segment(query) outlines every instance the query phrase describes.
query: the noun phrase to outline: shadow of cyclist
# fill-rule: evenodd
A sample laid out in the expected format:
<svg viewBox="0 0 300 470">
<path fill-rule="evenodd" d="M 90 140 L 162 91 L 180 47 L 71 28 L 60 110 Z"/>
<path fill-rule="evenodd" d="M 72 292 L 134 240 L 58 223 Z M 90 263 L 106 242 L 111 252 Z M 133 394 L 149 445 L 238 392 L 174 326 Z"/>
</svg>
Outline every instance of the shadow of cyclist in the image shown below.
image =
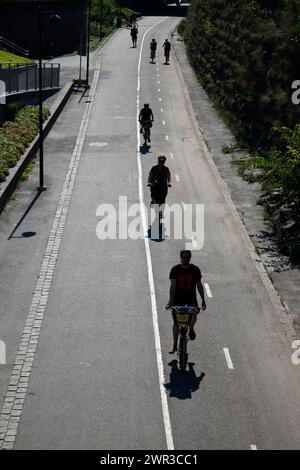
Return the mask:
<svg viewBox="0 0 300 470">
<path fill-rule="evenodd" d="M 141 154 L 145 154 L 149 153 L 151 146 L 144 143 L 144 144 L 140 146 L 140 152 Z"/>
<path fill-rule="evenodd" d="M 170 378 L 170 382 L 164 385 L 169 392 L 169 396 L 183 400 L 192 398 L 192 392 L 196 391 L 200 388 L 200 384 L 204 377 L 205 377 L 205 373 L 202 372 L 200 376 L 197 378 L 194 368 L 194 363 L 188 363 L 189 370 L 184 372 L 180 371 L 177 360 L 173 360 L 167 365 L 171 366 Z"/>
<path fill-rule="evenodd" d="M 153 241 L 157 242 L 161 242 L 169 238 L 169 237 L 166 232 L 166 227 L 164 223 L 163 214 L 163 209 L 164 205 L 158 206 L 160 205 L 154 205 L 150 206 L 154 212 L 153 215 L 154 217 L 149 226 L 148 231 L 148 238 L 149 238 Z"/>
</svg>

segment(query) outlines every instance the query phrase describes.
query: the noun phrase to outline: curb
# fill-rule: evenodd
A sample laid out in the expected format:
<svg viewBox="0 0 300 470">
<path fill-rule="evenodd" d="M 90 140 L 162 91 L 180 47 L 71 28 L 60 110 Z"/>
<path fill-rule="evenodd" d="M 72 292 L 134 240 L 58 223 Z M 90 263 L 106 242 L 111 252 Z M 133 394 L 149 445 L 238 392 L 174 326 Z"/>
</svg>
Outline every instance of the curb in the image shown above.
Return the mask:
<svg viewBox="0 0 300 470">
<path fill-rule="evenodd" d="M 226 182 L 222 177 L 215 163 L 211 152 L 206 142 L 191 101 L 189 89 L 182 72 L 176 52 L 175 47 L 172 47 L 174 60 L 179 76 L 183 86 L 185 98 L 189 112 L 196 134 L 204 155 L 215 177 L 225 199 L 228 208 L 239 231 L 244 243 L 246 249 L 249 254 L 267 292 L 270 300 L 276 313 L 277 320 L 274 325 L 281 339 L 283 344 L 287 338 L 291 342 L 297 337 L 292 318 L 289 312 L 289 309 L 284 307 L 281 303 L 279 294 L 273 285 L 260 257 L 256 252 L 255 247 L 244 225 L 240 215 L 232 199 Z M 273 324 L 275 319 L 267 317 L 267 322 Z M 279 323 L 281 328 L 277 328 Z"/>
<path fill-rule="evenodd" d="M 39 146 L 39 136 L 36 136 L 14 168 L 12 168 L 5 182 L 1 184 L 2 187 L 0 191 L 0 214 L 13 193 L 14 192 L 21 177 L 33 156 L 38 152 Z M 47 136 L 65 105 L 71 94 L 73 89 L 73 82 L 68 82 L 63 88 L 60 93 L 60 95 L 50 108 L 50 116 L 43 126 L 44 134 L 44 139 Z"/>
</svg>

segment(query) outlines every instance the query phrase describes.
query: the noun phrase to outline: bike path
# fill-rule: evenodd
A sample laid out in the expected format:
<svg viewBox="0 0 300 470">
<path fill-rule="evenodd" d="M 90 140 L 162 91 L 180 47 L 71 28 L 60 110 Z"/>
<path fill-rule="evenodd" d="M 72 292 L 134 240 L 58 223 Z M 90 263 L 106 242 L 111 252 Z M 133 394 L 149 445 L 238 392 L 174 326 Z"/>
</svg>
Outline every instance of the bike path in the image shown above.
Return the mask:
<svg viewBox="0 0 300 470">
<path fill-rule="evenodd" d="M 172 176 L 173 187 L 169 190 L 168 204 L 183 203 L 204 204 L 204 247 L 194 251 L 192 261 L 203 270 L 203 282 L 208 283 L 214 297 L 208 299 L 208 311 L 200 313 L 196 342 L 189 342 L 190 360 L 194 364 L 183 379 L 172 356 L 167 353 L 172 344 L 170 318 L 164 307 L 168 299 L 168 276 L 171 267 L 179 262 L 179 251 L 185 246 L 181 240 L 152 241 L 151 248 L 157 303 L 160 311 L 159 322 L 163 347 L 163 356 L 169 396 L 170 415 L 175 446 L 186 449 L 249 449 L 253 446 L 265 449 L 299 448 L 299 414 L 296 410 L 299 396 L 299 373 L 291 361 L 291 340 L 283 335 L 284 327 L 255 266 L 241 232 L 241 222 L 224 198 L 223 187 L 219 184 L 204 154 L 193 119 L 193 111 L 187 103 L 180 75 L 172 55 L 170 65 L 165 65 L 159 53 L 156 66 L 149 64 L 145 53 L 141 93 L 150 92 L 151 103 L 156 103 L 155 124 L 152 134 L 151 154 L 165 153 Z M 171 28 L 167 22 L 149 34 L 162 42 Z M 143 161 L 143 178 L 145 182 L 151 164 L 146 155 Z M 234 368 L 229 370 L 223 348 L 229 349 Z"/>
</svg>

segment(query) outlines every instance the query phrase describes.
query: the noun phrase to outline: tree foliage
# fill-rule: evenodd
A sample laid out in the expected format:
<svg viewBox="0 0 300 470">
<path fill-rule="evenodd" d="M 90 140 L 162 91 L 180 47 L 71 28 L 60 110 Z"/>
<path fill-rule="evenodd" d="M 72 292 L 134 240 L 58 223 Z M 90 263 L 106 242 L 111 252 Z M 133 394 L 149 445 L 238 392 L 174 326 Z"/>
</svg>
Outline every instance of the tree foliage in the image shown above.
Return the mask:
<svg viewBox="0 0 300 470">
<path fill-rule="evenodd" d="M 291 85 L 293 81 L 300 78 L 300 0 L 194 0 L 189 11 L 185 28 L 185 34 L 190 60 L 204 86 L 209 93 L 231 118 L 237 137 L 256 147 L 271 145 L 273 136 L 272 127 L 281 125 L 293 128 L 300 120 L 300 107 L 293 105 L 291 98 L 292 92 Z"/>
</svg>

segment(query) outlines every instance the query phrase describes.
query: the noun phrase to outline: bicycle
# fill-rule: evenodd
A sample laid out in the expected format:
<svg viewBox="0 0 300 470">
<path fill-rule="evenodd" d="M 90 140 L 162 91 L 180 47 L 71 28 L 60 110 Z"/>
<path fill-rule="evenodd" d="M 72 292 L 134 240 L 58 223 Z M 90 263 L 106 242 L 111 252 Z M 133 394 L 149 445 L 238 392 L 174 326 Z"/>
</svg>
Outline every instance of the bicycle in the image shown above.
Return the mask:
<svg viewBox="0 0 300 470">
<path fill-rule="evenodd" d="M 172 306 L 172 313 L 174 314 L 177 326 L 179 327 L 179 342 L 178 353 L 180 370 L 183 372 L 186 369 L 188 357 L 187 344 L 189 340 L 189 328 L 192 318 L 193 314 L 200 311 L 200 307 L 190 306 Z"/>
<path fill-rule="evenodd" d="M 147 145 L 147 141 L 151 142 L 151 137 L 150 139 L 151 134 L 150 127 L 152 126 L 152 122 L 151 120 L 145 121 L 140 120 L 140 124 L 142 125 L 142 132 L 144 140 L 144 144 L 145 146 Z"/>
<path fill-rule="evenodd" d="M 164 52 L 165 58 L 165 64 L 169 64 L 170 52 L 168 49 L 165 49 L 165 54 Z"/>
</svg>

